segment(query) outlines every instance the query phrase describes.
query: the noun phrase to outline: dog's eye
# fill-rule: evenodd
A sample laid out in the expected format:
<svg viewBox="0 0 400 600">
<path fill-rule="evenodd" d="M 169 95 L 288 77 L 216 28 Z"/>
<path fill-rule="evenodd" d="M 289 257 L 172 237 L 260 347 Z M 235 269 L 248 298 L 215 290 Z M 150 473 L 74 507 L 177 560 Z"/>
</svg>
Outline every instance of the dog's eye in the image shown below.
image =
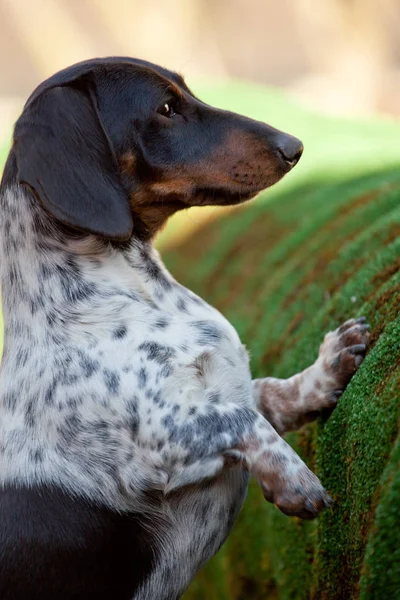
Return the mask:
<svg viewBox="0 0 400 600">
<path fill-rule="evenodd" d="M 176 113 L 171 103 L 165 103 L 158 109 L 158 113 L 163 116 L 170 118 L 172 118 Z"/>
</svg>

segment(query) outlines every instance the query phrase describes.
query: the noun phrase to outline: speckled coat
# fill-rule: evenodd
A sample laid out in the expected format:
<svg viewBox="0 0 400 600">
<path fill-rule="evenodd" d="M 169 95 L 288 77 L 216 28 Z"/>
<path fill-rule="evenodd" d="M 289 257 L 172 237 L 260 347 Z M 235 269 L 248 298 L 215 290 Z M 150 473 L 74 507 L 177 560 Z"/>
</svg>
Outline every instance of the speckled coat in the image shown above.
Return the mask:
<svg viewBox="0 0 400 600">
<path fill-rule="evenodd" d="M 64 223 L 41 187 L 44 182 L 34 169 L 35 159 L 18 158 L 18 144 L 9 159 L 0 196 L 0 267 L 5 334 L 0 379 L 0 577 L 1 600 L 95 599 L 170 600 L 179 598 L 200 566 L 216 552 L 227 536 L 243 503 L 250 473 L 258 479 L 267 500 L 275 503 L 285 513 L 311 519 L 330 502 L 320 482 L 280 435 L 315 417 L 320 408 L 333 407 L 365 354 L 367 335 L 365 320 L 351 320 L 325 338 L 316 362 L 307 370 L 285 381 L 269 378 L 252 381 L 248 355 L 232 325 L 218 311 L 174 280 L 164 267 L 148 236 L 130 234 L 124 244 Z M 70 101 L 92 112 L 73 90 Z M 46 183 L 57 197 L 61 183 L 54 179 Z M 72 218 L 83 219 L 80 203 Z M 18 184 L 23 174 L 31 181 L 29 185 Z M 103 213 L 103 228 L 109 227 Z"/>
</svg>

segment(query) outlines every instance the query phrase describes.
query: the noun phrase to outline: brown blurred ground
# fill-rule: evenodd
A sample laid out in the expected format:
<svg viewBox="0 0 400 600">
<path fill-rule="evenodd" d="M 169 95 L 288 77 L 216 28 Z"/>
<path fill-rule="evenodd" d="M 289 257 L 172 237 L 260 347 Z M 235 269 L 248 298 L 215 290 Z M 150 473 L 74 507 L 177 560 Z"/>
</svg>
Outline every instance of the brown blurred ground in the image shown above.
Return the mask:
<svg viewBox="0 0 400 600">
<path fill-rule="evenodd" d="M 89 57 L 116 54 L 143 57 L 181 71 L 190 76 L 226 78 L 239 77 L 288 88 L 305 102 L 328 112 L 358 115 L 377 111 L 400 115 L 400 0 L 88 0 L 0 0 L 0 127 L 4 129 L 20 107 L 22 101 L 42 79 L 66 65 Z"/>
</svg>

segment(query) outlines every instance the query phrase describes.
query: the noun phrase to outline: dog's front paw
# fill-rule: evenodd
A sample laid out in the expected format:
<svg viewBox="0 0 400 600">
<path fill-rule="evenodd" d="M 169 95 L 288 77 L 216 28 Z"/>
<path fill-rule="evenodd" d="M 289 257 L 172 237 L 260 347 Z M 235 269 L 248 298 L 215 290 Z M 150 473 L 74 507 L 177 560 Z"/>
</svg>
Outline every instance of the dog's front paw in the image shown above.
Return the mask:
<svg viewBox="0 0 400 600">
<path fill-rule="evenodd" d="M 296 516 L 305 519 L 314 519 L 323 510 L 330 507 L 332 501 L 320 482 L 316 475 L 311 472 L 307 467 L 303 467 L 295 478 L 290 478 L 281 481 L 277 489 L 271 490 L 268 485 L 261 483 L 264 495 L 267 501 L 274 503 L 280 511 L 289 516 Z"/>
<path fill-rule="evenodd" d="M 370 326 L 366 321 L 365 316 L 360 318 L 347 320 L 344 324 L 334 331 L 327 334 L 320 348 L 318 362 L 321 372 L 321 386 L 324 390 L 327 402 L 326 406 L 334 406 L 338 399 L 345 389 L 364 359 L 368 347 Z"/>
</svg>

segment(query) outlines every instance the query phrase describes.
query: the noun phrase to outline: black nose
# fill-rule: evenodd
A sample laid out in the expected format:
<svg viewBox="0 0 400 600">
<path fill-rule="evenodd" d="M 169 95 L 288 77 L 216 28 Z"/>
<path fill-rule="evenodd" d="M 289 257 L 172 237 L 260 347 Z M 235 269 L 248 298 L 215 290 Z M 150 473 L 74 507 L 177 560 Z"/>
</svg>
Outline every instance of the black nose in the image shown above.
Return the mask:
<svg viewBox="0 0 400 600">
<path fill-rule="evenodd" d="M 284 134 L 278 139 L 277 144 L 277 149 L 279 153 L 285 162 L 292 168 L 298 163 L 303 152 L 304 147 L 301 141 L 294 137 L 286 134 Z"/>
</svg>

